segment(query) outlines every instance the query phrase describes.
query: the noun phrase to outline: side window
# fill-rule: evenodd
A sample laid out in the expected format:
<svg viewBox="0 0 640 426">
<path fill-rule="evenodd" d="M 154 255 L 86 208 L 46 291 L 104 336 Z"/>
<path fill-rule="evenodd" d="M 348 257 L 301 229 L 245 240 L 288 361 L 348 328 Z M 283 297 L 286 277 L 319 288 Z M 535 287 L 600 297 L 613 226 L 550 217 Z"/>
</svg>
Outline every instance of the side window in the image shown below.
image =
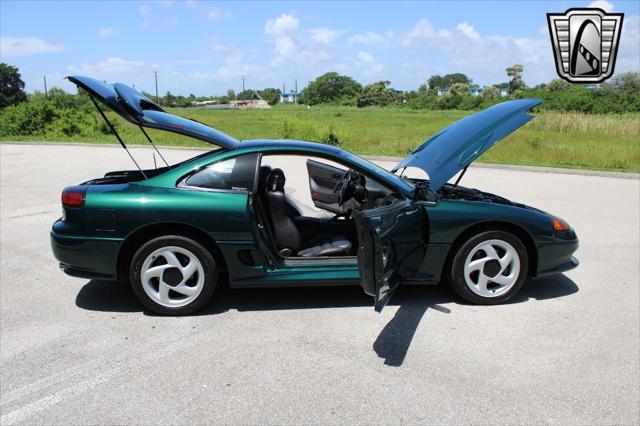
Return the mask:
<svg viewBox="0 0 640 426">
<path fill-rule="evenodd" d="M 182 185 L 207 189 L 229 190 L 238 191 L 250 191 L 253 189 L 256 170 L 257 154 L 247 154 L 214 163 L 187 178 Z"/>
</svg>

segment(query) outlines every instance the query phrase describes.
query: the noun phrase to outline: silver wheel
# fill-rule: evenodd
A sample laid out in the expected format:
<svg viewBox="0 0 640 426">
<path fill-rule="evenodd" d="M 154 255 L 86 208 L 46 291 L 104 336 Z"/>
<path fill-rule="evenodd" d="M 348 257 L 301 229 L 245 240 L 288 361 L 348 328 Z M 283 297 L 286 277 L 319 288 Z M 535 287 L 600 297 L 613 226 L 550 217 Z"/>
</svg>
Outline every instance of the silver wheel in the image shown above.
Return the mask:
<svg viewBox="0 0 640 426">
<path fill-rule="evenodd" d="M 177 308 L 187 305 L 197 298 L 203 290 L 205 281 L 204 269 L 200 260 L 190 251 L 182 247 L 174 246 L 167 246 L 156 250 L 147 256 L 142 265 L 140 276 L 143 290 L 153 301 L 165 307 L 172 308 Z"/>
<path fill-rule="evenodd" d="M 504 240 L 492 239 L 477 244 L 469 253 L 464 264 L 464 276 L 466 284 L 470 290 L 481 297 L 492 298 L 500 296 L 508 292 L 516 283 L 520 273 L 521 265 L 520 258 L 515 248 Z"/>
</svg>

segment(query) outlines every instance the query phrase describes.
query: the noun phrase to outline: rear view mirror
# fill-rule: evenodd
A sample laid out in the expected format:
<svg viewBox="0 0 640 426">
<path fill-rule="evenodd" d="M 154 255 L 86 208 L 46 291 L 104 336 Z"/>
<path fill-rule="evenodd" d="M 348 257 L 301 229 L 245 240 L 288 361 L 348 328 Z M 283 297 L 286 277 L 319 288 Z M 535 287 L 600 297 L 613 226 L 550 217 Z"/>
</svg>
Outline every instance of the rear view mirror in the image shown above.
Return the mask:
<svg viewBox="0 0 640 426">
<path fill-rule="evenodd" d="M 413 198 L 415 202 L 424 202 L 430 205 L 435 205 L 438 201 L 438 197 L 435 192 L 430 189 L 428 181 L 419 181 L 415 183 L 415 188 Z"/>
</svg>

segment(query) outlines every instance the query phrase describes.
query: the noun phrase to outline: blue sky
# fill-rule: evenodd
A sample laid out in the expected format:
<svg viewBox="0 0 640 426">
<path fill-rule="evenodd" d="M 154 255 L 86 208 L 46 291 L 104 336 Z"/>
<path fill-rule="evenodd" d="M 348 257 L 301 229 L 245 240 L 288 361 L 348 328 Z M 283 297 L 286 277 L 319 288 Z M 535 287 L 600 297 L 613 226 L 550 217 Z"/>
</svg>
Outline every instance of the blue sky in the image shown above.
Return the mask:
<svg viewBox="0 0 640 426">
<path fill-rule="evenodd" d="M 532 85 L 556 78 L 546 21 L 546 12 L 562 12 L 571 7 L 584 7 L 594 3 L 607 10 L 626 13 L 615 72 L 640 71 L 640 1 L 538 1 L 390 2 L 222 2 L 196 1 L 35 1 L 1 0 L 0 5 L 0 59 L 19 68 L 28 91 L 43 90 L 42 76 L 46 74 L 49 85 L 73 91 L 73 86 L 62 78 L 71 74 L 90 75 L 110 82 L 120 81 L 150 92 L 154 90 L 153 72 L 158 71 L 159 92 L 163 93 L 207 95 L 224 94 L 228 88 L 241 90 L 241 76 L 245 76 L 247 88 L 281 87 L 284 82 L 289 90 L 297 78 L 299 89 L 324 72 L 335 71 L 349 75 L 364 84 L 383 79 L 390 80 L 395 88 L 403 90 L 415 89 L 433 74 L 464 72 L 480 85 L 506 81 L 505 68 L 514 63 L 524 64 L 524 81 Z"/>
</svg>

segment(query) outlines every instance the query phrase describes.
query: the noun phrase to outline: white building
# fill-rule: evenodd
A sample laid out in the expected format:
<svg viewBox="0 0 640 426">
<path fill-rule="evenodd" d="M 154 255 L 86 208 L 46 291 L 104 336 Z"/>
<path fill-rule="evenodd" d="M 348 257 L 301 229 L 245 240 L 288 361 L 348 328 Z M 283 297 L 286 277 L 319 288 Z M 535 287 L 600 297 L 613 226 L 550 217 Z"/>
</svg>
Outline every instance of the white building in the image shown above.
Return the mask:
<svg viewBox="0 0 640 426">
<path fill-rule="evenodd" d="M 287 94 L 281 94 L 280 98 L 280 102 L 283 103 L 297 103 L 300 96 L 300 93 L 296 93 L 296 92 L 292 90 Z"/>
</svg>

